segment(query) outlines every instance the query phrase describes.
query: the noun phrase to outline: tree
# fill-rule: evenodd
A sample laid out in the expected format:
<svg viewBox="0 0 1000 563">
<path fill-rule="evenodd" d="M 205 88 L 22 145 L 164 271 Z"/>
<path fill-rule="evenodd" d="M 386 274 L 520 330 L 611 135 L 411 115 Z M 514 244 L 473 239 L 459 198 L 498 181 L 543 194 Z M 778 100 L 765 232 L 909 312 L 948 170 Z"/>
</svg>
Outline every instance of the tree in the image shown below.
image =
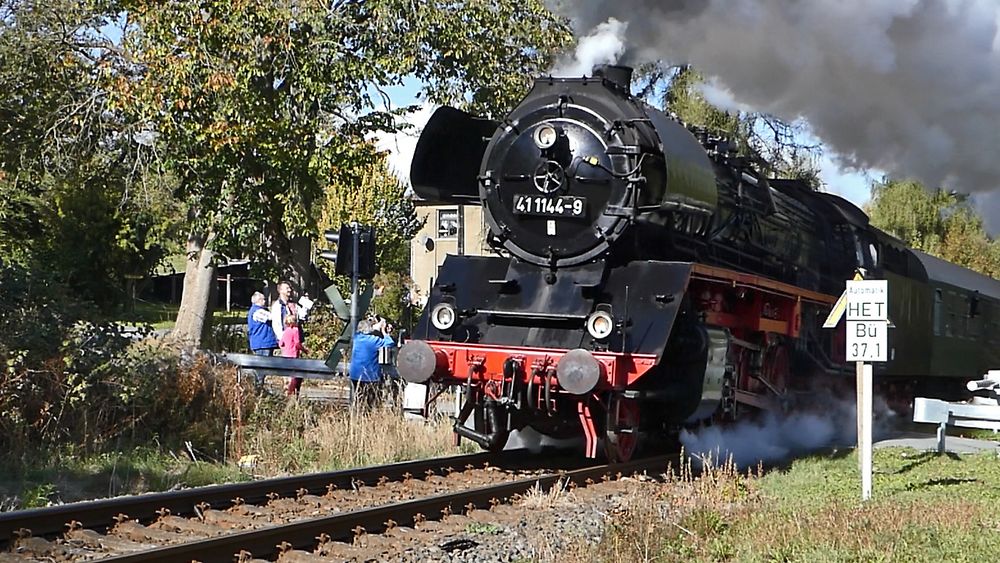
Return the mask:
<svg viewBox="0 0 1000 563">
<path fill-rule="evenodd" d="M 968 202 L 968 196 L 939 189 L 929 190 L 920 183 L 912 180 L 883 179 L 872 186 L 872 198 L 866 208 L 872 224 L 898 238 L 909 246 L 987 275 L 1000 278 L 1000 242 L 991 240 L 984 227 L 982 219 Z"/>
<path fill-rule="evenodd" d="M 106 0 L 0 0 L 0 159 L 0 259 L 50 273 L 55 281 L 67 283 L 79 297 L 109 306 L 124 300 L 124 277 L 149 273 L 166 253 L 171 235 L 171 215 L 157 179 L 137 176 L 128 164 L 137 146 L 120 116 L 111 109 L 105 79 L 121 71 L 125 62 L 115 42 L 99 30 L 117 20 L 118 3 Z"/>
<path fill-rule="evenodd" d="M 422 226 L 405 186 L 389 169 L 387 155 L 375 152 L 371 144 L 359 140 L 355 148 L 369 157 L 369 163 L 356 169 L 342 171 L 332 179 L 321 208 L 319 223 L 320 232 L 339 229 L 340 225 L 355 221 L 362 224 L 373 225 L 376 230 L 376 260 L 381 273 L 372 281 L 377 290 L 372 302 L 370 311 L 387 317 L 398 323 L 411 324 L 414 316 L 414 310 L 409 298 L 412 281 L 409 276 L 410 256 L 410 242 Z M 344 294 L 350 291 L 350 282 L 346 279 L 335 280 Z M 329 276 L 334 276 L 334 264 L 324 261 L 320 266 Z M 316 240 L 321 249 L 325 240 Z"/>
<path fill-rule="evenodd" d="M 873 184 L 871 190 L 871 199 L 866 208 L 872 224 L 898 238 L 909 246 L 934 255 L 941 255 L 941 245 L 947 229 L 946 223 L 947 211 L 951 209 L 958 203 L 953 195 L 941 190 L 929 190 L 920 183 L 912 180 L 893 180 L 887 178 Z"/>
<path fill-rule="evenodd" d="M 975 213 L 971 206 L 964 204 L 947 218 L 945 235 L 941 245 L 941 256 L 945 259 L 992 277 L 1000 279 L 1000 242 L 990 239 L 984 227 L 982 218 Z"/>
<path fill-rule="evenodd" d="M 286 268 L 302 278 L 310 265 L 293 252 L 293 239 L 316 236 L 316 203 L 322 200 L 324 185 L 344 172 L 366 166 L 371 157 L 356 149 L 358 140 L 375 131 L 396 131 L 403 110 L 389 111 L 382 107 L 383 89 L 413 76 L 424 83 L 423 95 L 434 103 L 457 103 L 484 114 L 500 114 L 521 95 L 529 76 L 549 66 L 553 52 L 569 40 L 568 28 L 537 0 L 464 1 L 338 0 L 331 3 L 249 0 L 158 1 L 136 0 L 125 3 L 132 22 L 125 43 L 142 76 L 119 80 L 116 90 L 120 106 L 156 135 L 163 169 L 171 171 L 179 181 L 177 194 L 189 209 L 188 267 L 174 338 L 196 345 L 206 325 L 208 299 L 214 276 L 213 254 L 252 257 L 259 263 L 275 263 L 270 274 Z"/>
<path fill-rule="evenodd" d="M 354 149 L 369 159 L 366 164 L 353 169 L 339 170 L 331 180 L 320 209 L 319 231 L 338 230 L 341 225 L 355 221 L 359 223 L 374 226 L 377 234 L 376 259 L 381 271 L 407 275 L 409 271 L 409 242 L 422 226 L 416 215 L 415 207 L 410 199 L 402 182 L 389 170 L 386 155 L 375 152 L 369 143 L 360 140 Z M 328 274 L 333 275 L 333 263 L 326 262 L 320 265 Z M 315 243 L 321 246 L 325 243 L 320 236 Z"/>
</svg>

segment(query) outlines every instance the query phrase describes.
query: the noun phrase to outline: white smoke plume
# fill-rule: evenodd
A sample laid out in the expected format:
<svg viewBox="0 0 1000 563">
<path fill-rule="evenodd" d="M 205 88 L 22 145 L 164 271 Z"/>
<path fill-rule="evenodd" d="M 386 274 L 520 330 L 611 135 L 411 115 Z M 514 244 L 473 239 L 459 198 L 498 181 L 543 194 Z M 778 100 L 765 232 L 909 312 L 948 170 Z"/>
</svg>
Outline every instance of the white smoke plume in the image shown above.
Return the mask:
<svg viewBox="0 0 1000 563">
<path fill-rule="evenodd" d="M 612 18 L 628 24 L 627 47 L 623 62 L 631 65 L 658 60 L 691 64 L 715 80 L 716 87 L 730 91 L 738 103 L 793 121 L 802 117 L 826 146 L 837 153 L 844 168 L 883 170 L 896 177 L 916 177 L 929 186 L 943 186 L 965 192 L 995 191 L 1000 185 L 1000 17 L 1000 1 L 987 0 L 581 0 L 555 5 L 583 33 Z M 1000 205 L 980 206 L 992 226 L 1000 225 Z"/>
<path fill-rule="evenodd" d="M 626 50 L 625 38 L 626 24 L 614 18 L 610 18 L 595 27 L 592 31 L 578 41 L 575 51 L 571 57 L 566 57 L 557 63 L 556 67 L 551 71 L 554 76 L 576 76 L 591 75 L 593 67 L 600 64 L 615 64 Z"/>
<path fill-rule="evenodd" d="M 849 400 L 832 400 L 821 412 L 794 412 L 786 415 L 767 413 L 759 420 L 745 420 L 729 426 L 713 426 L 694 431 L 682 430 L 680 439 L 687 453 L 698 459 L 725 461 L 729 458 L 739 467 L 751 467 L 760 462 L 766 463 L 786 460 L 798 455 L 830 446 L 849 446 L 856 444 L 857 430 L 855 404 Z M 884 435 L 894 415 L 887 407 L 883 401 L 877 400 L 874 407 L 875 421 L 874 436 Z"/>
</svg>

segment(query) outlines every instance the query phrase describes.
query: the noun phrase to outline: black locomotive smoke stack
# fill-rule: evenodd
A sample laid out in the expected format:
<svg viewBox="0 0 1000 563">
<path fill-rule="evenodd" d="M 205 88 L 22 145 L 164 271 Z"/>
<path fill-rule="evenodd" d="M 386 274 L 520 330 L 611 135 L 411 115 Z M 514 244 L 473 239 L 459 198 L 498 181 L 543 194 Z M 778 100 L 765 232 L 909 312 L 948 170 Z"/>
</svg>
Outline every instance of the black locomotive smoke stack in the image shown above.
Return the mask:
<svg viewBox="0 0 1000 563">
<path fill-rule="evenodd" d="M 633 71 L 632 67 L 621 65 L 616 65 L 602 64 L 594 67 L 592 73 L 594 77 L 600 77 L 614 84 L 619 88 L 626 92 L 631 92 L 631 83 Z"/>
</svg>

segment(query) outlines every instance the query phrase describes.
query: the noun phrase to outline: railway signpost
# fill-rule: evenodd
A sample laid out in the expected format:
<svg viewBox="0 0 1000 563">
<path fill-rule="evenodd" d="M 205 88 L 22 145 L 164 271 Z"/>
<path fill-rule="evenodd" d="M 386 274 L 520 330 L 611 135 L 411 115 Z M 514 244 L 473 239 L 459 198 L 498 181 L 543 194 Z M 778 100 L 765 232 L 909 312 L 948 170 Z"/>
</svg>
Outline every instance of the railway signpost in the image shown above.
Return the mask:
<svg viewBox="0 0 1000 563">
<path fill-rule="evenodd" d="M 847 361 L 864 362 L 878 361 L 883 362 L 888 360 L 887 340 L 888 323 L 887 308 L 887 280 L 853 280 L 847 282 L 846 294 L 847 298 L 846 314 L 847 318 L 846 334 L 847 348 Z"/>
<path fill-rule="evenodd" d="M 846 312 L 846 361 L 856 361 L 857 410 L 858 448 L 862 487 L 862 500 L 870 500 L 872 492 L 872 421 L 873 399 L 873 368 L 869 362 L 883 362 L 889 359 L 887 335 L 889 326 L 888 313 L 888 286 L 886 280 L 863 280 L 860 275 L 846 282 L 846 289 L 824 324 L 824 328 L 835 328 Z"/>
</svg>

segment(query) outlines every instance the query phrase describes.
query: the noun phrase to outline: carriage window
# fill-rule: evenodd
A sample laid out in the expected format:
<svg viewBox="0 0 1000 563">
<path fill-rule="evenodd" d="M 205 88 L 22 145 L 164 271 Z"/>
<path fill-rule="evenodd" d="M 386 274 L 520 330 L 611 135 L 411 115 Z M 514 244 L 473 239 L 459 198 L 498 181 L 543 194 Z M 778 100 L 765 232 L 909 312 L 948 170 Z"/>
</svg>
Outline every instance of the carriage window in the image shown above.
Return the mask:
<svg viewBox="0 0 1000 563">
<path fill-rule="evenodd" d="M 454 209 L 443 209 L 437 211 L 438 223 L 437 235 L 438 239 L 453 238 L 457 236 L 459 224 L 458 211 Z"/>
<path fill-rule="evenodd" d="M 942 335 L 943 315 L 943 297 L 942 290 L 937 289 L 934 296 L 933 327 L 934 336 L 938 336 Z"/>
<path fill-rule="evenodd" d="M 963 325 L 958 322 L 958 312 L 961 311 L 958 301 L 958 296 L 954 291 L 949 291 L 945 302 L 945 306 L 947 315 L 944 328 L 945 336 L 952 337 L 960 337 L 959 332 Z"/>
<path fill-rule="evenodd" d="M 979 314 L 979 304 L 978 291 L 969 297 L 969 310 L 968 314 L 969 318 L 976 318 Z"/>
</svg>

